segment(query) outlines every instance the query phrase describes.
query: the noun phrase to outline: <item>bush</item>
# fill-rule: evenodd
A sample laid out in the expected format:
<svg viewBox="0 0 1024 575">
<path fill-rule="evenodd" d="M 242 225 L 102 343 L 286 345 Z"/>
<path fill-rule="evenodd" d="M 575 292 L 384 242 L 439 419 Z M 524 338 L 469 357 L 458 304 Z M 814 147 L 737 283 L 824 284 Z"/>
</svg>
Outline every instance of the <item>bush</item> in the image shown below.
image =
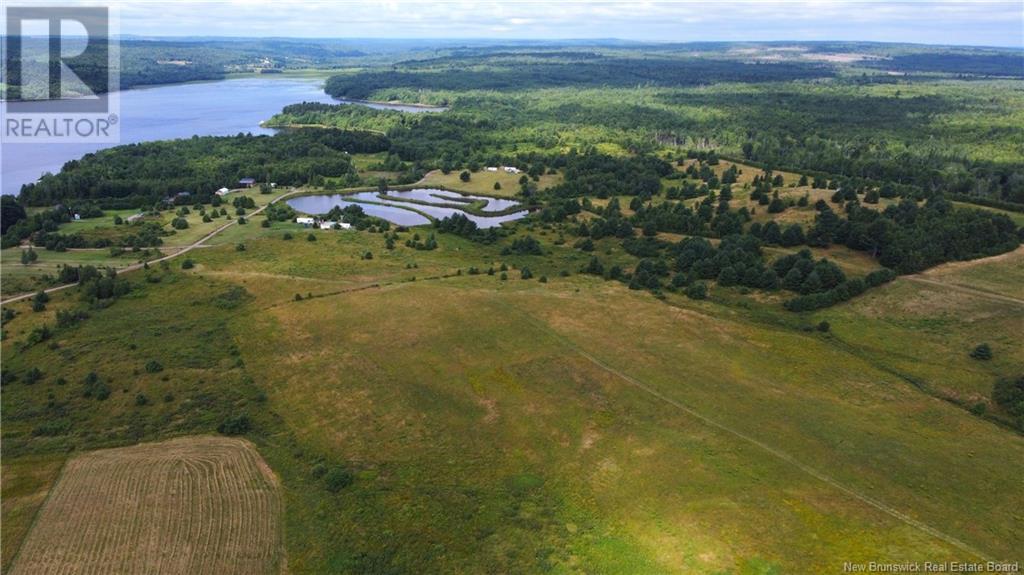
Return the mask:
<svg viewBox="0 0 1024 575">
<path fill-rule="evenodd" d="M 148 398 L 144 394 L 140 393 L 136 395 L 135 402 L 136 406 L 146 406 L 149 402 Z"/>
<path fill-rule="evenodd" d="M 707 285 L 703 282 L 695 282 L 686 287 L 685 295 L 691 299 L 699 300 L 703 300 L 707 298 L 708 292 Z"/>
<path fill-rule="evenodd" d="M 248 432 L 251 428 L 251 422 L 247 414 L 238 414 L 227 418 L 217 428 L 219 433 L 226 435 L 240 435 Z"/>
<path fill-rule="evenodd" d="M 282 237 L 283 240 L 291 240 L 293 239 L 293 235 L 289 232 L 285 232 Z"/>
<path fill-rule="evenodd" d="M 172 227 L 178 230 L 183 230 L 189 227 L 188 221 L 184 218 L 180 217 L 176 217 L 171 223 Z"/>
<path fill-rule="evenodd" d="M 42 379 L 43 373 L 37 367 L 33 367 L 27 371 L 24 377 L 24 381 L 26 385 L 31 385 L 37 382 Z"/>
<path fill-rule="evenodd" d="M 157 360 L 151 360 L 146 363 L 145 367 L 146 373 L 157 373 L 163 371 L 163 366 Z"/>
<path fill-rule="evenodd" d="M 332 493 L 336 493 L 347 487 L 353 483 L 354 477 L 349 471 L 342 467 L 338 466 L 330 469 L 324 476 L 325 488 Z"/>
<path fill-rule="evenodd" d="M 829 332 L 830 330 L 830 326 L 829 322 L 825 321 L 821 321 L 816 327 L 817 331 L 822 332 Z"/>
<path fill-rule="evenodd" d="M 313 242 L 317 241 L 316 235 L 312 233 L 309 233 L 307 236 L 307 241 Z"/>
<path fill-rule="evenodd" d="M 532 272 L 527 268 L 524 267 L 521 271 L 521 279 L 527 280 L 532 278 L 533 276 Z"/>
<path fill-rule="evenodd" d="M 992 357 L 992 351 L 990 347 L 987 343 L 982 343 L 974 348 L 970 353 L 970 357 L 975 359 L 982 360 L 990 360 Z"/>
<path fill-rule="evenodd" d="M 997 381 L 993 388 L 992 397 L 993 401 L 1013 416 L 1021 419 L 1020 423 L 1024 424 L 1024 375 L 1014 378 L 1003 378 Z"/>
<path fill-rule="evenodd" d="M 185 259 L 182 263 L 181 268 L 184 269 L 191 269 L 195 266 L 193 260 L 189 259 Z"/>
<path fill-rule="evenodd" d="M 246 251 L 246 247 L 244 243 L 240 243 L 236 244 L 235 248 L 237 252 L 242 252 Z"/>
</svg>

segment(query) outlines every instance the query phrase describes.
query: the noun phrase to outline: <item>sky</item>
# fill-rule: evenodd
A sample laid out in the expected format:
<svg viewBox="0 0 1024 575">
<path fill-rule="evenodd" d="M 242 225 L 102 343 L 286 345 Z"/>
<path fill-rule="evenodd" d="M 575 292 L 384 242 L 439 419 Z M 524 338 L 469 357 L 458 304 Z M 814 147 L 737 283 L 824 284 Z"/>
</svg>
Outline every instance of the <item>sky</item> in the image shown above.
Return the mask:
<svg viewBox="0 0 1024 575">
<path fill-rule="evenodd" d="M 1024 0 L 1000 1 L 944 1 L 928 0 L 899 2 L 830 0 L 692 2 L 565 1 L 421 1 L 235 0 L 108 0 L 66 0 L 50 2 L 56 4 L 107 5 L 116 7 L 121 35 L 164 36 L 213 36 L 338 38 L 523 39 L 586 39 L 607 38 L 659 42 L 807 40 L 850 40 L 990 46 L 1024 47 Z M 8 0 L 9 5 L 33 4 L 33 0 Z"/>
</svg>

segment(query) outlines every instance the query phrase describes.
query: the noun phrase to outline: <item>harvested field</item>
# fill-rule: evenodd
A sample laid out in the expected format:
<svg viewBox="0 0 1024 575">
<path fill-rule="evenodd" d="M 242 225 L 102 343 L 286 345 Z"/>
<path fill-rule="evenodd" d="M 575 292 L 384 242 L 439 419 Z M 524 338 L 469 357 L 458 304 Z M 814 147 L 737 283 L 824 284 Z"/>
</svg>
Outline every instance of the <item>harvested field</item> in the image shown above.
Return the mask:
<svg viewBox="0 0 1024 575">
<path fill-rule="evenodd" d="M 174 574 L 250 574 L 279 572 L 282 561 L 280 526 L 281 498 L 276 480 L 253 446 L 246 441 L 217 437 L 190 437 L 123 448 L 102 450 L 84 454 L 68 462 L 14 563 L 12 575 L 119 573 Z"/>
</svg>

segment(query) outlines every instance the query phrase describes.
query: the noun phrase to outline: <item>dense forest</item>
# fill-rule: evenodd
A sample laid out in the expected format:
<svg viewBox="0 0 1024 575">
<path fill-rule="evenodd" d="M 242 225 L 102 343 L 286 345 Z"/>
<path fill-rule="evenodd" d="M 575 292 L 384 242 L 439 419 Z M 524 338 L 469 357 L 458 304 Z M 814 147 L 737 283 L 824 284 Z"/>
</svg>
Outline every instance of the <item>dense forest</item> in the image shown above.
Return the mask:
<svg viewBox="0 0 1024 575">
<path fill-rule="evenodd" d="M 916 187 L 923 198 L 938 193 L 957 194 L 966 201 L 1024 203 L 1024 121 L 1014 123 L 1007 118 L 1024 118 L 1024 96 L 1012 81 L 956 80 L 965 74 L 992 76 L 994 67 L 1021 63 L 1022 56 L 1006 51 L 990 53 L 896 53 L 883 59 L 876 45 L 868 65 L 895 64 L 922 74 L 931 71 L 928 62 L 941 61 L 950 71 L 949 80 L 926 76 L 903 77 L 840 71 L 823 65 L 784 61 L 773 65 L 726 58 L 640 57 L 573 51 L 465 51 L 445 57 L 402 62 L 386 71 L 374 69 L 331 77 L 326 88 L 332 95 L 349 98 L 407 101 L 450 106 L 448 113 L 421 117 L 321 105 L 290 107 L 273 119 L 276 124 L 312 124 L 386 131 L 402 144 L 403 158 L 423 160 L 436 148 L 454 159 L 474 154 L 511 153 L 525 148 L 559 152 L 573 147 L 614 146 L 626 153 L 651 152 L 664 146 L 711 148 L 765 167 L 870 179 Z"/>
<path fill-rule="evenodd" d="M 334 76 L 328 80 L 325 89 L 329 95 L 341 98 L 368 99 L 378 91 L 399 88 L 419 90 L 478 90 L 523 91 L 544 88 L 573 86 L 578 87 L 693 86 L 727 81 L 748 83 L 830 77 L 833 69 L 818 65 L 793 63 L 746 63 L 737 61 L 700 59 L 608 58 L 591 55 L 565 62 L 531 61 L 532 53 L 525 53 L 512 58 L 498 55 L 473 68 L 468 67 L 477 63 L 475 58 L 468 62 L 452 59 L 445 60 L 440 68 L 424 68 L 422 62 L 412 62 L 408 65 L 417 71 L 368 71 L 355 74 Z"/>
<path fill-rule="evenodd" d="M 37 183 L 24 186 L 20 198 L 25 205 L 48 205 L 72 199 L 103 200 L 106 205 L 136 206 L 145 205 L 182 192 L 206 199 L 221 187 L 235 187 L 240 178 L 251 177 L 263 182 L 273 181 L 282 185 L 296 185 L 308 182 L 317 177 L 341 176 L 353 171 L 349 153 L 370 153 L 387 150 L 391 144 L 383 135 L 361 131 L 321 130 L 293 130 L 273 136 L 194 137 L 189 139 L 128 145 L 101 151 L 67 163 L 58 174 L 45 176 Z"/>
</svg>

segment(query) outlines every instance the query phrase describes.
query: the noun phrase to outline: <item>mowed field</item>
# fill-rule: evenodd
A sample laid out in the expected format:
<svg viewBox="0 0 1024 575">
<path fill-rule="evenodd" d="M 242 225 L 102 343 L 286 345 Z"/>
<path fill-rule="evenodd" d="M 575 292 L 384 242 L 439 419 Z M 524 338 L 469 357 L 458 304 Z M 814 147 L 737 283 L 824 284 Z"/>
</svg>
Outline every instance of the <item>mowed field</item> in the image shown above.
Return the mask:
<svg viewBox="0 0 1024 575">
<path fill-rule="evenodd" d="M 435 252 L 405 248 L 406 231 L 389 252 L 382 234 L 314 231 L 316 241 L 282 238 L 290 223 L 263 228 L 253 225 L 232 227 L 231 243 L 192 252 L 193 270 L 172 269 L 71 329 L 58 330 L 51 347 L 16 348 L 29 329 L 75 299 L 72 292 L 61 294 L 39 315 L 20 302 L 4 350 L 13 371 L 43 365 L 43 381 L 4 387 L 4 471 L 33 454 L 186 430 L 213 430 L 227 413 L 246 412 L 254 419 L 251 439 L 282 481 L 287 565 L 294 572 L 637 573 L 840 573 L 844 561 L 1023 560 L 1024 448 L 1020 436 L 912 384 L 903 368 L 940 360 L 914 378 L 940 389 L 948 372 L 980 398 L 996 377 L 1012 373 L 1017 352 L 1007 349 L 1021 312 L 1009 300 L 993 311 L 985 299 L 963 299 L 952 337 L 919 328 L 947 314 L 945 304 L 929 304 L 925 283 L 906 277 L 840 306 L 803 317 L 714 285 L 707 302 L 668 293 L 665 300 L 576 272 L 590 255 L 552 243 L 556 234 L 539 227 L 529 232 L 544 243 L 544 256 L 500 255 L 500 249 L 441 234 Z M 970 286 L 981 273 L 992 290 L 1014 289 L 999 276 L 1007 262 L 995 261 L 935 274 L 943 280 Z M 75 390 L 88 369 L 96 369 L 115 391 L 105 404 L 82 400 Z M 37 438 L 34 425 L 50 414 L 48 393 L 66 410 L 67 430 Z M 322 470 L 338 466 L 351 471 L 353 482 L 337 492 L 326 490 Z M 996 356 L 983 366 L 966 356 L 977 334 L 989 339 Z M 794 329 L 825 318 L 833 325 L 830 334 Z M 508 279 L 465 271 L 509 265 Z M 140 407 L 130 400 L 139 393 L 171 400 Z M 139 373 L 151 357 L 164 364 L 160 374 Z M 523 266 L 550 281 L 519 279 Z M 876 344 L 875 334 L 895 343 L 892 350 Z"/>
<path fill-rule="evenodd" d="M 234 573 L 240 574 L 279 573 L 283 562 L 280 527 L 281 500 L 276 479 L 251 444 L 241 440 L 216 437 L 192 437 L 122 448 L 94 451 L 68 460 L 9 571 L 12 575 L 79 574 L 153 574 Z"/>
</svg>

